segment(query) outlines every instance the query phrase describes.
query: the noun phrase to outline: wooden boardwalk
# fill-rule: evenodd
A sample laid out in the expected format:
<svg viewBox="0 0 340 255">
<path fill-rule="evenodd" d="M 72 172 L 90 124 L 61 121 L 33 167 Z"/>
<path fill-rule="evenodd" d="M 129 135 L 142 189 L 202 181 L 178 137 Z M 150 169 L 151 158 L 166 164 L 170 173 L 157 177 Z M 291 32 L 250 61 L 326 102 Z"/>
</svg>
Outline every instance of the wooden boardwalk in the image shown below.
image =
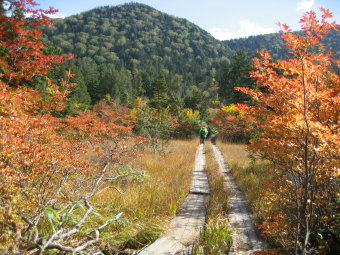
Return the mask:
<svg viewBox="0 0 340 255">
<path fill-rule="evenodd" d="M 190 192 L 180 210 L 176 216 L 171 222 L 169 230 L 161 237 L 138 253 L 141 255 L 153 255 L 188 254 L 190 251 L 193 244 L 198 240 L 201 230 L 205 225 L 206 207 L 209 197 L 210 190 L 207 177 L 204 169 L 205 167 L 205 154 L 203 145 L 199 145 L 196 155 L 195 164 L 193 171 L 192 183 L 190 188 Z"/>
<path fill-rule="evenodd" d="M 243 193 L 239 188 L 235 182 L 231 173 L 230 169 L 225 160 L 221 152 L 216 145 L 212 145 L 215 157 L 219 165 L 220 172 L 223 174 L 225 187 L 228 192 L 228 202 L 230 210 L 229 216 L 230 224 L 233 234 L 233 243 L 229 255 L 251 255 L 254 251 L 265 250 L 267 245 L 259 239 L 256 230 L 254 223 L 254 217 L 249 210 L 249 205 L 248 201 Z"/>
</svg>

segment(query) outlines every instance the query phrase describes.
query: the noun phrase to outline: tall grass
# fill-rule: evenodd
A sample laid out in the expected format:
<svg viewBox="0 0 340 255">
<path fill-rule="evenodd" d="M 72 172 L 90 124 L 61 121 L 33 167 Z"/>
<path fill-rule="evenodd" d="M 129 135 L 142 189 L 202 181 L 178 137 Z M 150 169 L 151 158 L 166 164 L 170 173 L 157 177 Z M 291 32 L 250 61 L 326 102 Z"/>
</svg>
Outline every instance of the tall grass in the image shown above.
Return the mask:
<svg viewBox="0 0 340 255">
<path fill-rule="evenodd" d="M 224 143 L 220 141 L 217 141 L 217 145 L 223 154 L 225 158 L 229 164 L 237 164 L 242 167 L 247 167 L 251 162 L 250 157 L 249 159 L 249 154 L 246 149 L 246 145 L 242 144 Z"/>
<path fill-rule="evenodd" d="M 144 177 L 140 178 L 133 177 L 112 184 L 112 188 L 107 188 L 97 195 L 93 200 L 101 209 L 98 215 L 92 219 L 97 223 L 103 221 L 103 216 L 108 217 L 119 213 L 123 213 L 122 217 L 127 219 L 129 223 L 120 222 L 112 223 L 108 226 L 102 234 L 102 248 L 110 254 L 124 250 L 131 249 L 138 249 L 154 241 L 167 226 L 170 220 L 175 214 L 187 195 L 190 187 L 192 171 L 198 142 L 197 140 L 188 140 L 184 141 L 178 140 L 170 143 L 166 150 L 166 153 L 161 155 L 155 154 L 151 148 L 146 148 L 143 152 L 141 157 L 136 159 L 132 163 L 133 166 L 145 171 Z"/>
<path fill-rule="evenodd" d="M 250 202 L 251 207 L 253 211 L 256 215 L 259 221 L 265 218 L 268 212 L 268 206 L 263 195 L 268 188 L 267 184 L 269 180 L 273 179 L 274 177 L 268 170 L 269 165 L 268 162 L 250 157 L 245 145 L 241 144 L 234 144 L 218 142 L 217 144 L 225 158 L 231 169 L 233 175 L 236 181 L 240 187 L 245 193 Z"/>
<path fill-rule="evenodd" d="M 228 254 L 232 243 L 231 233 L 229 227 L 228 216 L 227 218 L 228 210 L 228 202 L 227 193 L 224 187 L 224 180 L 218 169 L 218 164 L 214 158 L 213 152 L 211 146 L 207 142 L 206 149 L 206 168 L 211 192 L 207 210 L 206 224 L 200 236 L 199 244 L 193 247 L 192 254 L 203 254 L 207 255 Z"/>
</svg>

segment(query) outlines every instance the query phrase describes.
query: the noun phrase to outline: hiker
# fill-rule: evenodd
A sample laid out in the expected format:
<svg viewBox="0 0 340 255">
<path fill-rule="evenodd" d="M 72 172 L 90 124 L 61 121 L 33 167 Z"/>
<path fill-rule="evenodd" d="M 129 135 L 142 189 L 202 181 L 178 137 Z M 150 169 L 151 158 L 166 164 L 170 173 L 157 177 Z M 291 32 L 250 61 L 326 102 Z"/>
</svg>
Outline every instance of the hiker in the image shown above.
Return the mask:
<svg viewBox="0 0 340 255">
<path fill-rule="evenodd" d="M 200 135 L 200 144 L 204 144 L 205 141 L 207 137 L 208 133 L 208 129 L 204 126 L 200 129 L 199 133 Z"/>
</svg>

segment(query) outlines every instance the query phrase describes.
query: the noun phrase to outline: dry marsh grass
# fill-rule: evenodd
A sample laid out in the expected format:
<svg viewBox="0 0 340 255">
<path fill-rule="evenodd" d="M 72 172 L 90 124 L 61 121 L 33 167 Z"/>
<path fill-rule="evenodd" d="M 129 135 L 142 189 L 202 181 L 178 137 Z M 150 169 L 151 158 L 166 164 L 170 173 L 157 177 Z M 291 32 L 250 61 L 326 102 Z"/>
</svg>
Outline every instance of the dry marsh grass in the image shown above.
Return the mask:
<svg viewBox="0 0 340 255">
<path fill-rule="evenodd" d="M 261 160 L 251 160 L 248 155 L 250 154 L 246 151 L 246 146 L 242 144 L 235 144 L 218 142 L 218 146 L 224 156 L 230 167 L 234 177 L 236 181 L 241 188 L 246 194 L 249 200 L 254 213 L 258 216 L 259 220 L 266 216 L 268 209 L 264 200 L 263 193 L 267 187 L 265 185 L 268 181 L 274 177 L 268 170 L 268 162 Z"/>
<path fill-rule="evenodd" d="M 208 177 L 210 189 L 210 196 L 207 211 L 206 224 L 200 236 L 199 244 L 193 247 L 191 253 L 196 255 L 205 254 L 217 255 L 218 254 L 228 254 L 232 243 L 231 233 L 228 222 L 228 196 L 224 186 L 224 178 L 220 173 L 218 164 L 215 159 L 210 143 L 206 143 L 206 170 Z"/>
<path fill-rule="evenodd" d="M 248 156 L 249 154 L 246 149 L 246 145 L 242 144 L 225 143 L 218 141 L 217 140 L 217 145 L 223 154 L 226 160 L 230 165 L 237 164 L 243 167 L 247 167 L 250 163 L 251 161 Z"/>
<path fill-rule="evenodd" d="M 207 213 L 208 217 L 208 221 L 215 218 L 227 218 L 228 210 L 228 195 L 225 189 L 224 184 L 224 179 L 222 175 L 219 170 L 219 166 L 214 156 L 211 145 L 207 143 L 206 148 L 206 170 L 208 177 L 211 192 L 208 210 Z"/>
<path fill-rule="evenodd" d="M 166 227 L 169 222 L 183 202 L 188 193 L 191 182 L 192 170 L 194 163 L 198 140 L 176 140 L 171 142 L 167 148 L 165 154 L 155 154 L 151 148 L 145 148 L 140 157 L 135 159 L 132 163 L 133 166 L 146 172 L 143 178 L 132 177 L 112 184 L 113 188 L 108 188 L 97 195 L 94 199 L 95 203 L 101 208 L 100 212 L 101 216 L 97 216 L 95 220 L 99 222 L 103 221 L 102 216 L 109 217 L 122 212 L 124 217 L 128 220 L 129 224 L 116 222 L 109 225 L 102 234 L 102 245 L 110 252 L 127 249 L 138 249 L 155 240 Z"/>
</svg>

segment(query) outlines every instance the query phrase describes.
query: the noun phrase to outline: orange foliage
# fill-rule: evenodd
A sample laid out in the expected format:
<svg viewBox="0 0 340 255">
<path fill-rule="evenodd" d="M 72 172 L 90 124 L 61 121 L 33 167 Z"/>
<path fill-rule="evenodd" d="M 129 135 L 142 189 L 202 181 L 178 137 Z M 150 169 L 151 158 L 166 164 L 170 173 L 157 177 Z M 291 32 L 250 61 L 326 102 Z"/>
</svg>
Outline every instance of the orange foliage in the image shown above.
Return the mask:
<svg viewBox="0 0 340 255">
<path fill-rule="evenodd" d="M 130 113 L 130 109 L 126 107 L 121 106 L 118 102 L 113 99 L 108 99 L 110 100 L 104 100 L 100 101 L 93 107 L 92 112 L 101 120 L 105 122 L 109 122 L 118 124 L 131 125 L 133 121 L 132 115 L 131 117 Z"/>
<path fill-rule="evenodd" d="M 34 77 L 44 75 L 56 63 L 61 63 L 67 58 L 72 58 L 72 54 L 67 57 L 44 54 L 42 50 L 46 47 L 45 46 L 41 39 L 42 35 L 41 26 L 49 26 L 53 24 L 46 15 L 55 13 L 58 10 L 51 8 L 48 10 L 34 9 L 33 7 L 37 5 L 34 1 L 28 0 L 13 1 L 14 10 L 12 16 L 0 15 L 0 46 L 5 50 L 1 62 L 3 74 L 2 80 L 6 80 L 7 83 L 13 85 L 18 85 L 24 80 L 32 80 Z M 30 19 L 26 19 L 24 15 L 32 17 Z"/>
<path fill-rule="evenodd" d="M 59 240 L 58 244 L 73 233 L 77 233 L 84 221 L 79 221 L 76 226 L 71 227 L 72 233 L 60 222 L 59 229 L 52 228 L 50 232 L 40 231 L 39 227 L 47 219 L 46 208 L 56 208 L 77 202 L 82 202 L 87 209 L 88 214 L 93 210 L 88 200 L 102 184 L 104 180 L 115 179 L 114 164 L 122 162 L 126 156 L 134 154 L 133 146 L 141 143 L 145 139 L 130 137 L 132 127 L 119 125 L 113 122 L 122 119 L 123 115 L 116 115 L 104 107 L 97 106 L 93 112 L 81 113 L 79 117 L 67 117 L 63 119 L 55 118 L 53 114 L 64 109 L 66 97 L 69 92 L 64 90 L 76 84 L 69 84 L 64 79 L 60 81 L 61 87 L 48 80 L 49 87 L 48 92 L 43 93 L 27 87 L 19 86 L 21 82 L 46 74 L 54 63 L 64 61 L 64 57 L 46 55 L 40 52 L 45 47 L 40 40 L 41 32 L 37 27 L 51 23 L 45 14 L 53 12 L 53 9 L 47 12 L 30 10 L 27 6 L 35 4 L 30 0 L 22 0 L 13 3 L 31 15 L 32 19 L 28 20 L 24 18 L 24 13 L 14 17 L 0 16 L 0 45 L 5 54 L 0 54 L 0 126 L 0 252 L 8 254 L 31 249 L 39 249 L 41 253 L 51 245 L 57 246 L 54 241 Z M 98 112 L 106 116 L 102 119 L 98 118 Z M 68 246 L 60 249 L 72 251 Z M 99 230 L 95 230 L 97 238 Z M 92 151 L 91 158 L 88 151 Z M 68 78 L 73 75 L 68 73 Z"/>
<path fill-rule="evenodd" d="M 261 139 L 253 140 L 249 149 L 273 163 L 273 170 L 280 176 L 274 190 L 269 192 L 270 198 L 268 202 L 272 208 L 272 213 L 262 225 L 265 233 L 279 241 L 281 245 L 294 254 L 306 254 L 314 249 L 319 250 L 329 251 L 333 248 L 327 245 L 327 239 L 336 228 L 335 211 L 339 209 L 337 202 L 337 195 L 340 159 L 339 142 L 339 88 L 340 82 L 339 75 L 332 71 L 332 64 L 339 64 L 339 61 L 333 58 L 330 51 L 325 51 L 321 39 L 332 29 L 336 29 L 338 24 L 325 20 L 332 15 L 328 10 L 322 9 L 323 15 L 321 21 L 317 21 L 315 12 L 311 11 L 306 13 L 300 21 L 304 35 L 290 34 L 288 26 L 283 25 L 282 35 L 292 55 L 290 59 L 274 62 L 269 52 L 263 51 L 259 52 L 261 58 L 254 58 L 254 66 L 257 70 L 251 73 L 261 88 L 266 88 L 266 91 L 244 88 L 237 89 L 253 96 L 254 101 L 258 102 L 258 106 L 249 108 L 249 113 L 263 131 Z"/>
<path fill-rule="evenodd" d="M 220 110 L 218 110 L 214 117 L 210 119 L 211 123 L 218 128 L 219 137 L 223 140 L 234 142 L 248 142 L 251 136 L 255 131 L 251 117 L 245 114 L 244 110 L 246 106 L 239 104 L 233 104 L 224 107 Z"/>
</svg>

